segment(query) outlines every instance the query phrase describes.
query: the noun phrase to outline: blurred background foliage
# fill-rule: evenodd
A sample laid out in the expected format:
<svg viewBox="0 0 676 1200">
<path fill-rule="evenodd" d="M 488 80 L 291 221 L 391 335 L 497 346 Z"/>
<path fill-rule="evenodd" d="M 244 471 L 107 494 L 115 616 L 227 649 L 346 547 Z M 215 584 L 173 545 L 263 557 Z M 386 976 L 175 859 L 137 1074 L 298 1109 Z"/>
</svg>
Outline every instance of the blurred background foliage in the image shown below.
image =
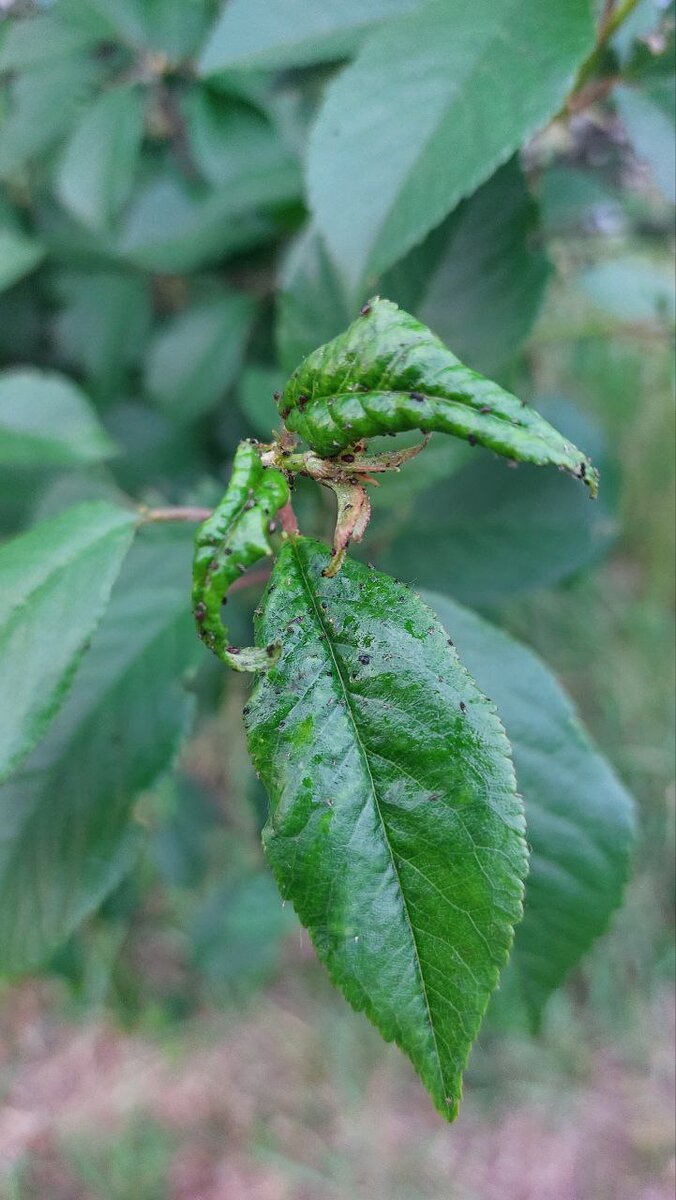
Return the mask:
<svg viewBox="0 0 676 1200">
<path fill-rule="evenodd" d="M 128 781 L 149 846 L 94 917 L 58 952 L 41 981 L 5 988 L 2 996 L 0 1078 L 8 1109 L 0 1122 L 1 1193 L 12 1200 L 183 1196 L 188 1200 L 366 1197 L 370 1200 L 666 1198 L 672 1186 L 669 1080 L 672 1019 L 674 465 L 673 374 L 673 5 L 641 0 L 619 31 L 584 102 L 550 125 L 386 273 L 350 295 L 309 216 L 302 171 L 308 136 L 326 84 L 383 15 L 383 4 L 341 5 L 326 24 L 312 29 L 310 7 L 288 3 L 276 33 L 262 0 L 231 0 L 221 18 L 212 0 L 64 0 L 45 5 L 4 1 L 0 42 L 0 432 L 20 386 L 37 426 L 0 457 L 0 524 L 6 536 L 80 499 L 123 492 L 144 503 L 209 504 L 220 496 L 237 441 L 246 436 L 269 438 L 277 420 L 271 395 L 304 354 L 345 327 L 369 293 L 379 291 L 419 314 L 466 362 L 536 403 L 602 467 L 602 498 L 594 505 L 565 478 L 522 466 L 513 472 L 483 451 L 437 443 L 377 491 L 373 524 L 359 554 L 401 577 L 475 607 L 534 647 L 563 680 L 592 732 L 639 803 L 639 841 L 625 906 L 603 940 L 549 1005 L 539 1041 L 532 1041 L 508 985 L 472 1058 L 461 1125 L 441 1131 L 404 1063 L 330 991 L 291 912 L 281 904 L 259 849 L 267 803 L 247 761 L 240 714 L 247 685 L 183 644 L 175 630 L 192 531 L 138 547 L 124 572 L 135 604 L 134 580 L 156 582 L 165 601 L 161 622 L 133 659 L 157 679 L 157 709 L 137 714 L 139 732 L 159 726 L 167 762 L 191 721 L 177 772 L 155 781 L 162 755 Z M 41 417 L 60 388 L 76 416 L 48 465 L 34 447 Z M 303 531 L 330 538 L 332 507 L 318 488 L 299 482 L 295 503 Z M 82 725 L 78 778 L 108 795 L 104 753 L 90 726 Z M 190 693 L 165 714 L 159 699 L 173 658 L 191 674 Z M 232 602 L 231 627 L 246 636 L 254 601 L 242 593 Z M 100 659 L 102 722 L 110 696 L 111 659 Z M 45 770 L 44 803 L 65 778 L 53 761 Z M 99 417 L 90 432 L 78 404 L 83 395 Z M 117 702 L 134 679 L 119 675 Z"/>
</svg>

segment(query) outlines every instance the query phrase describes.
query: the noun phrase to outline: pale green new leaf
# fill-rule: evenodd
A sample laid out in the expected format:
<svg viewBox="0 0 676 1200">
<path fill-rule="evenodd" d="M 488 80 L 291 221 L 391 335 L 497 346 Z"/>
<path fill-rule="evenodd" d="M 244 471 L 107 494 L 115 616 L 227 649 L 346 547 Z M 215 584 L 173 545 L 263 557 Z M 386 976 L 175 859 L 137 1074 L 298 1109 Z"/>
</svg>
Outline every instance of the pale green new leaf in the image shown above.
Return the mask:
<svg viewBox="0 0 676 1200">
<path fill-rule="evenodd" d="M 151 343 L 146 361 L 145 384 L 148 392 L 164 410 L 181 423 L 190 422 L 211 409 L 226 395 L 239 370 L 255 310 L 252 300 L 245 295 L 232 292 L 217 295 L 212 299 L 197 303 L 175 316 L 159 329 Z"/>
<path fill-rule="evenodd" d="M 0 660 L 2 664 L 3 686 L 0 707 L 0 779 L 4 779 L 36 743 L 64 700 L 83 652 L 102 615 L 134 533 L 135 513 L 106 503 L 81 504 L 43 522 L 0 547 Z"/>
<path fill-rule="evenodd" d="M 633 800 L 584 730 L 572 704 L 550 671 L 532 651 L 445 597 L 430 593 L 427 598 L 458 646 L 459 653 L 483 690 L 495 701 L 512 746 L 519 789 L 525 802 L 530 858 L 523 923 L 518 928 L 512 957 L 532 1019 L 536 1021 L 549 994 L 556 989 L 598 936 L 606 930 L 612 914 L 621 901 L 634 834 Z"/>
<path fill-rule="evenodd" d="M 345 332 L 310 355 L 291 376 L 277 405 L 288 428 L 302 437 L 319 455 L 332 456 L 363 438 L 416 429 L 426 433 L 443 432 L 478 443 L 512 459 L 559 467 L 584 480 L 594 495 L 597 489 L 598 477 L 588 458 L 524 403 L 493 382 L 464 366 L 427 327 L 390 302 L 376 298 L 363 308 L 360 316 Z"/>
<path fill-rule="evenodd" d="M 356 60 L 330 84 L 309 144 L 308 177 L 311 206 L 334 260 L 353 286 L 366 279 L 372 280 L 415 245 L 558 110 L 573 82 L 576 68 L 593 46 L 594 29 L 588 0 L 570 0 L 565 4 L 542 4 L 541 0 L 497 0 L 481 6 L 470 0 L 433 0 L 419 10 L 387 24 L 369 37 Z"/>
<path fill-rule="evenodd" d="M 61 161 L 56 180 L 57 193 L 65 206 L 86 225 L 94 230 L 106 230 L 128 199 L 133 186 L 142 138 L 144 114 L 144 96 L 139 86 L 125 85 L 101 93 L 79 122 L 67 146 Z"/>
<path fill-rule="evenodd" d="M 419 0 L 328 0 L 230 0 L 212 30 L 199 62 L 199 73 L 206 75 L 235 68 L 271 68 L 275 70 L 342 58 L 352 51 L 364 34 L 376 24 L 419 7 Z"/>
<path fill-rule="evenodd" d="M 258 681 L 245 713 L 251 754 L 269 792 L 271 808 L 263 842 L 283 896 L 291 900 L 333 979 L 356 1009 L 365 1011 L 387 1040 L 395 1040 L 412 1061 L 440 1111 L 450 1120 L 457 1114 L 465 1061 L 511 944 L 513 925 L 519 920 L 526 859 L 523 818 L 504 732 L 492 706 L 475 686 L 431 611 L 412 593 L 394 581 L 349 559 L 334 579 L 322 576 L 331 556 L 322 544 L 303 538 L 287 541 L 278 557 L 256 629 L 259 645 L 281 635 L 284 644 L 279 664 Z"/>
<path fill-rule="evenodd" d="M 33 368 L 20 368 L 0 373 L 0 465 L 20 467 L 58 467 L 98 461 L 114 454 L 117 448 L 100 424 L 87 399 L 77 386 L 68 379 L 53 372 L 42 372 Z"/>
<path fill-rule="evenodd" d="M 13 973 L 31 968 L 42 962 L 103 899 L 131 864 L 141 831 L 129 823 L 134 801 L 172 762 L 185 732 L 192 707 L 183 682 L 186 672 L 194 668 L 200 653 L 188 605 L 192 532 L 188 527 L 154 527 L 143 528 L 128 556 L 104 616 L 78 672 L 69 697 L 46 737 L 10 781 L 0 788 L 0 972 Z"/>
</svg>

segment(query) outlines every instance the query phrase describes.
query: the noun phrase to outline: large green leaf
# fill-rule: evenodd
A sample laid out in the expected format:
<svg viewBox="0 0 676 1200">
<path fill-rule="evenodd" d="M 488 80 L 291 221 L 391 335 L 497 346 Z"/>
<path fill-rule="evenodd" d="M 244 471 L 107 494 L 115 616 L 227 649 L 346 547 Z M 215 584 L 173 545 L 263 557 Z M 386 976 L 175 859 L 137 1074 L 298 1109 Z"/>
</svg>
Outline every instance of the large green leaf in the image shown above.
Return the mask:
<svg viewBox="0 0 676 1200">
<path fill-rule="evenodd" d="M 71 381 L 55 373 L 38 371 L 32 368 L 21 368 L 0 373 L 0 465 L 42 467 L 65 466 L 101 460 L 115 453 L 115 446 L 99 423 L 85 396 Z"/>
<path fill-rule="evenodd" d="M 530 852 L 530 872 L 527 880 L 524 919 L 517 932 L 513 956 L 530 1014 L 536 1021 L 547 998 L 604 930 L 621 899 L 634 832 L 632 799 L 586 734 L 571 703 L 552 674 L 533 652 L 449 599 L 430 593 L 427 598 L 457 645 L 462 658 L 487 694 L 495 701 L 511 741 L 519 788 L 524 797 Z"/>
<path fill-rule="evenodd" d="M 230 0 L 210 34 L 199 63 L 200 74 L 207 75 L 234 68 L 268 67 L 276 70 L 342 58 L 354 48 L 367 30 L 384 20 L 418 7 L 420 0 L 343 0 L 338 4 L 333 0 Z"/>
<path fill-rule="evenodd" d="M 489 374 L 498 370 L 514 357 L 536 317 L 549 272 L 547 257 L 532 241 L 537 210 L 517 161 L 513 158 L 467 200 L 429 236 L 383 276 L 376 288 L 429 325 L 473 368 Z M 355 310 L 367 297 L 363 288 L 352 303 L 345 282 L 330 257 L 320 233 L 310 225 L 295 242 L 282 268 L 277 309 L 276 339 L 281 363 L 289 372 L 318 345 L 336 336 L 349 322 Z"/>
<path fill-rule="evenodd" d="M 0 706 L 0 778 L 4 778 L 36 743 L 65 698 L 81 656 L 102 615 L 133 535 L 135 513 L 106 503 L 82 504 L 43 522 L 0 548 L 0 658 L 3 675 L 2 702 Z"/>
<path fill-rule="evenodd" d="M 417 315 L 473 369 L 494 374 L 512 360 L 532 326 L 541 303 L 550 268 L 544 251 L 532 240 L 537 222 L 537 207 L 530 194 L 518 160 L 513 158 L 456 210 L 426 240 L 386 274 L 379 285 L 384 294 Z"/>
<path fill-rule="evenodd" d="M 448 477 L 420 490 L 406 511 L 405 495 L 393 520 L 394 536 L 386 551 L 377 557 L 378 565 L 415 585 L 443 590 L 466 604 L 490 606 L 517 592 L 552 586 L 598 559 L 606 552 L 619 531 L 612 497 L 612 489 L 607 479 L 597 503 L 590 504 L 587 494 L 556 472 L 543 472 L 524 463 L 515 471 L 507 469 L 507 464 L 483 454 Z M 595 427 L 568 405 L 558 402 L 543 409 L 568 436 L 583 443 L 603 465 L 603 444 Z M 364 553 L 372 558 L 381 535 L 382 521 L 376 504 L 371 539 L 365 543 Z M 425 468 L 426 451 L 413 464 L 422 478 Z M 406 488 L 407 467 L 396 480 L 402 491 Z"/>
<path fill-rule="evenodd" d="M 188 422 L 202 415 L 217 404 L 227 393 L 239 370 L 255 309 L 252 300 L 245 295 L 233 292 L 220 294 L 211 299 L 195 304 L 173 318 L 160 328 L 152 341 L 146 361 L 145 385 L 148 391 L 163 409 L 180 422 Z"/>
<path fill-rule="evenodd" d="M 181 679 L 200 655 L 188 605 L 192 530 L 182 527 L 149 527 L 141 531 L 112 593 L 111 602 L 78 673 L 69 698 L 43 741 L 14 778 L 0 789 L 0 818 L 3 834 L 0 850 L 0 971 L 13 973 L 37 965 L 99 904 L 129 866 L 139 834 L 128 824 L 134 801 L 172 763 L 192 709 Z"/>
<path fill-rule="evenodd" d="M 355 62 L 330 85 L 310 141 L 308 172 L 311 206 L 334 259 L 352 285 L 380 273 L 415 245 L 557 111 L 574 80 L 575 69 L 593 45 L 594 31 L 588 0 L 543 5 L 540 0 L 499 0 L 479 6 L 471 0 L 436 0 L 372 33 Z"/>
<path fill-rule="evenodd" d="M 133 185 L 143 132 L 144 98 L 141 88 L 136 85 L 124 85 L 102 92 L 80 120 L 63 154 L 56 181 L 58 195 L 67 208 L 86 225 L 95 230 L 106 230 L 129 198 Z"/>
<path fill-rule="evenodd" d="M 0 291 L 3 291 L 20 279 L 34 270 L 44 257 L 45 251 L 43 246 L 38 240 L 23 233 L 18 229 L 7 226 L 0 229 Z"/>
<path fill-rule="evenodd" d="M 284 635 L 281 662 L 258 682 L 246 711 L 250 751 L 270 794 L 271 808 L 263 843 L 284 897 L 292 900 L 332 978 L 356 1009 L 365 1011 L 387 1040 L 394 1040 L 408 1054 L 441 1112 L 452 1120 L 461 1095 L 461 1074 L 488 1000 L 511 946 L 513 924 L 519 920 L 526 856 L 520 800 L 516 795 L 507 739 L 492 706 L 477 689 L 430 610 L 416 596 L 391 579 L 349 560 L 335 579 L 321 575 L 331 556 L 325 547 L 307 539 L 293 539 L 281 550 L 256 628 L 260 643 Z"/>
<path fill-rule="evenodd" d="M 152 310 L 150 286 L 143 278 L 111 272 L 98 271 L 89 273 L 70 271 L 58 277 L 57 288 L 62 304 L 54 323 L 55 338 L 60 360 L 84 373 L 92 390 L 105 399 L 119 396 L 128 384 L 130 369 L 138 363 L 150 329 Z"/>
<path fill-rule="evenodd" d="M 363 308 L 360 316 L 345 332 L 310 355 L 291 376 L 277 405 L 288 428 L 301 436 L 319 454 L 332 456 L 364 437 L 413 430 L 448 433 L 483 445 L 510 458 L 542 465 L 556 465 L 584 480 L 595 495 L 598 475 L 587 458 L 532 409 L 494 383 L 464 366 L 428 328 L 387 300 L 375 299 Z"/>
</svg>

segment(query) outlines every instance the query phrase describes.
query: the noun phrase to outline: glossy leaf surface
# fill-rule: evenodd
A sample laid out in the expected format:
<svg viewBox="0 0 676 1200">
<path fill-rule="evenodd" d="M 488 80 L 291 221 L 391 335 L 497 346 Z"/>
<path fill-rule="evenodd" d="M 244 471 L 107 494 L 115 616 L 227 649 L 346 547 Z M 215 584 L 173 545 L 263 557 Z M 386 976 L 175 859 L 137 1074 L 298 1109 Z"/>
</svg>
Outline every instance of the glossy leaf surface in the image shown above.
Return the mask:
<svg viewBox="0 0 676 1200">
<path fill-rule="evenodd" d="M 353 286 L 376 277 L 412 248 L 558 110 L 574 80 L 575 69 L 593 45 L 594 31 L 588 0 L 543 5 L 540 0 L 497 0 L 481 6 L 470 0 L 433 0 L 418 10 L 389 23 L 372 33 L 355 61 L 330 84 L 311 137 L 308 159 L 308 179 L 311 208 L 336 264 Z"/>
<path fill-rule="evenodd" d="M 464 366 L 429 329 L 389 301 L 376 299 L 362 309 L 363 314 L 342 334 L 307 357 L 287 383 L 278 406 L 288 428 L 298 434 L 321 455 L 333 455 L 362 438 L 414 429 L 449 433 L 521 461 L 558 466 L 583 479 L 595 494 L 598 476 L 588 459 L 540 416 L 500 386 Z"/>
<path fill-rule="evenodd" d="M 54 372 L 44 372 L 31 368 L 19 368 L 0 373 L 0 464 L 16 467 L 57 467 L 97 461 L 111 456 L 117 449 L 100 424 L 86 397 L 72 381 Z"/>
<path fill-rule="evenodd" d="M 2 664 L 3 685 L 0 718 L 0 778 L 5 778 L 18 761 L 33 747 L 65 698 L 86 643 L 100 620 L 133 534 L 135 513 L 109 504 L 81 504 L 36 526 L 0 547 L 0 660 Z"/>
<path fill-rule="evenodd" d="M 512 959 L 518 971 L 526 1003 L 535 1021 L 547 999 L 607 926 L 613 911 L 620 905 L 634 834 L 633 800 L 583 728 L 573 706 L 553 674 L 532 651 L 447 598 L 431 593 L 426 597 L 457 644 L 460 655 L 487 694 L 495 701 L 512 745 L 518 786 L 525 803 L 530 859 L 523 921 L 517 930 Z"/>
<path fill-rule="evenodd" d="M 258 681 L 246 711 L 250 750 L 269 792 L 271 808 L 263 843 L 284 897 L 292 900 L 332 978 L 356 1009 L 365 1011 L 387 1040 L 394 1040 L 408 1054 L 441 1112 L 450 1120 L 456 1115 L 461 1091 L 461 1074 L 484 1011 L 511 945 L 513 924 L 519 920 L 526 860 L 521 803 L 516 794 L 508 743 L 492 705 L 479 692 L 429 609 L 412 593 L 394 581 L 349 559 L 334 579 L 321 575 L 331 556 L 323 545 L 304 538 L 287 541 L 278 557 L 256 630 L 259 644 L 283 637 L 280 663 Z"/>
<path fill-rule="evenodd" d="M 243 650 L 228 644 L 227 632 L 221 613 L 228 589 L 253 564 L 272 553 L 270 542 L 270 523 L 275 514 L 288 501 L 289 493 L 286 477 L 280 471 L 262 466 L 259 455 L 252 443 L 242 442 L 237 450 L 227 491 L 214 512 L 199 528 L 196 535 L 193 575 L 193 612 L 200 637 L 214 654 L 238 671 L 267 670 L 277 655 L 275 638 L 264 649 L 250 648 Z"/>
<path fill-rule="evenodd" d="M 0 847 L 0 972 L 13 973 L 39 964 L 100 903 L 132 863 L 140 831 L 128 824 L 134 800 L 171 764 L 187 725 L 191 704 L 182 679 L 200 656 L 186 597 L 189 586 L 192 531 L 188 528 L 144 527 L 130 553 L 111 596 L 111 602 L 84 659 L 66 703 L 45 738 L 14 777 L 0 789 L 0 818 L 4 835 Z"/>
</svg>

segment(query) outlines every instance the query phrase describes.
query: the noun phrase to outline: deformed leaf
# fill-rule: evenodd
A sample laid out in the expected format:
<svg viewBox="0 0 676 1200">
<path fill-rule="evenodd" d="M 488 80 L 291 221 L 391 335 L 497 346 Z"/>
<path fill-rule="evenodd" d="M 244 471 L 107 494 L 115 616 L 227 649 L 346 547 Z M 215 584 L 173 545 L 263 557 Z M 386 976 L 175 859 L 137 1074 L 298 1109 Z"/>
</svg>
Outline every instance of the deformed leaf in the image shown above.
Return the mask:
<svg viewBox="0 0 676 1200">
<path fill-rule="evenodd" d="M 259 644 L 283 636 L 280 662 L 259 679 L 245 713 L 251 754 L 269 792 L 271 807 L 263 842 L 283 896 L 291 900 L 335 982 L 356 1009 L 365 1011 L 387 1040 L 394 1040 L 408 1054 L 441 1112 L 451 1120 L 459 1107 L 462 1071 L 488 1001 L 511 945 L 513 925 L 519 920 L 526 859 L 523 818 L 504 732 L 494 710 L 461 664 L 442 627 L 418 597 L 394 581 L 349 559 L 333 579 L 323 574 L 331 556 L 325 546 L 305 538 L 290 538 L 280 552 L 256 629 Z"/>
<path fill-rule="evenodd" d="M 531 1016 L 536 1021 L 547 998 L 607 927 L 612 913 L 620 905 L 634 833 L 633 800 L 583 728 L 571 702 L 547 667 L 531 650 L 447 598 L 430 592 L 426 597 L 458 645 L 462 657 L 478 681 L 496 703 L 512 745 L 518 785 L 524 797 L 530 853 L 523 922 L 518 928 L 512 957 Z"/>
<path fill-rule="evenodd" d="M 107 503 L 81 504 L 43 522 L 0 547 L 0 659 L 2 663 L 3 685 L 0 726 L 0 779 L 5 778 L 27 752 L 35 745 L 67 694 L 84 647 L 99 622 L 133 535 L 135 513 Z"/>
<path fill-rule="evenodd" d="M 377 298 L 363 307 L 361 315 L 344 333 L 312 353 L 291 376 L 277 405 L 288 429 L 300 435 L 317 453 L 330 456 L 363 438 L 415 429 L 452 434 L 485 446 L 510 458 L 542 465 L 556 465 L 584 480 L 594 495 L 597 489 L 597 473 L 587 458 L 533 410 L 493 382 L 464 366 L 429 329 L 391 302 Z"/>
<path fill-rule="evenodd" d="M 288 501 L 289 491 L 285 475 L 276 469 L 263 467 L 258 452 L 251 442 L 242 442 L 237 450 L 227 491 L 212 515 L 200 526 L 196 534 L 193 576 L 193 611 L 200 638 L 219 658 L 238 671 L 268 670 L 279 654 L 274 638 L 264 649 L 253 648 L 241 649 L 228 645 L 227 631 L 220 612 L 228 590 L 247 568 L 272 552 L 269 539 L 271 518 Z"/>
<path fill-rule="evenodd" d="M 0 464 L 18 467 L 56 467 L 98 461 L 114 454 L 116 447 L 100 424 L 86 397 L 72 381 L 54 372 L 44 372 L 31 368 L 19 368 L 0 373 Z"/>
<path fill-rule="evenodd" d="M 128 823 L 134 800 L 170 765 L 186 729 L 191 706 L 182 676 L 196 665 L 199 653 L 186 596 L 189 585 L 192 532 L 188 527 L 162 526 L 143 528 L 127 558 L 89 652 L 84 659 L 66 703 L 43 740 L 12 779 L 0 788 L 0 973 L 14 973 L 38 965 L 102 901 L 132 863 L 141 831 Z"/>
</svg>

